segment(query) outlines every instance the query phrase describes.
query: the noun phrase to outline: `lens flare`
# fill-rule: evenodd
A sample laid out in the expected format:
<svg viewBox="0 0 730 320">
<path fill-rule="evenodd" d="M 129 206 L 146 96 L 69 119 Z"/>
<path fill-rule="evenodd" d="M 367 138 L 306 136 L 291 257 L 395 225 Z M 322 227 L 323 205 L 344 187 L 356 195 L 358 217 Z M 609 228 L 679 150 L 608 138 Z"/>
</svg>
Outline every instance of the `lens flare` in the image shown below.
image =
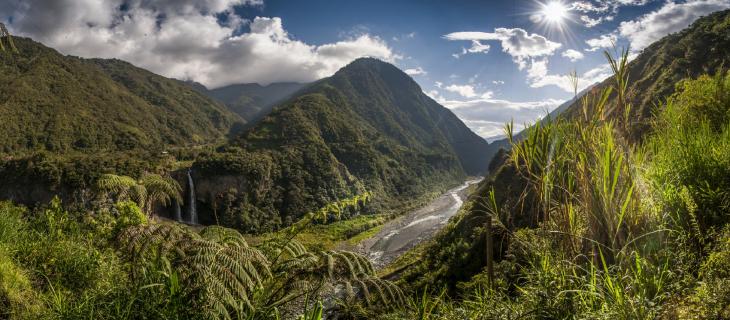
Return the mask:
<svg viewBox="0 0 730 320">
<path fill-rule="evenodd" d="M 562 3 L 558 1 L 552 1 L 542 5 L 544 6 L 541 11 L 542 16 L 545 20 L 550 23 L 561 23 L 567 18 L 568 14 L 568 8 Z"/>
</svg>

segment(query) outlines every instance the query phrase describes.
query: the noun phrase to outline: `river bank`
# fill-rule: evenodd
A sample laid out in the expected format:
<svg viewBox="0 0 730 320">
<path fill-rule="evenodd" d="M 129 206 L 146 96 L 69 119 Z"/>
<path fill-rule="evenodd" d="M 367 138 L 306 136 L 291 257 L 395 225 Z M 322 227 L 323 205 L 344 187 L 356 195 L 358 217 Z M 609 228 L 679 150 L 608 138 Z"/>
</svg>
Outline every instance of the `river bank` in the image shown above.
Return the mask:
<svg viewBox="0 0 730 320">
<path fill-rule="evenodd" d="M 409 212 L 400 217 L 387 222 L 381 227 L 379 232 L 373 236 L 363 240 L 357 244 L 356 250 L 368 257 L 376 268 L 382 268 L 410 249 L 422 242 L 431 238 L 442 228 L 446 225 L 449 219 L 457 213 L 468 196 L 469 187 L 481 181 L 482 177 L 466 181 L 461 185 L 446 192 L 424 206 Z"/>
</svg>

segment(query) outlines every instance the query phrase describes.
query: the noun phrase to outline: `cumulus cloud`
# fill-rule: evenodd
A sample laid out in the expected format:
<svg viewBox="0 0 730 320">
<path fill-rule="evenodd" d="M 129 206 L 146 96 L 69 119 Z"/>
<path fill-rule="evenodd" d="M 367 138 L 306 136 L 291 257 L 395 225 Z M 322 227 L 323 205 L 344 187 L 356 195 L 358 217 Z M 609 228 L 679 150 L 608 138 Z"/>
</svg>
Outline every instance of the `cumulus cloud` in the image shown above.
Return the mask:
<svg viewBox="0 0 730 320">
<path fill-rule="evenodd" d="M 0 5 L 0 14 L 13 19 L 8 25 L 14 34 L 31 37 L 64 53 L 86 57 L 119 58 L 168 77 L 194 80 L 213 88 L 233 83 L 257 82 L 264 84 L 282 81 L 308 82 L 327 76 L 358 57 L 371 56 L 392 62 L 400 58 L 381 38 L 364 33 L 350 36 L 342 41 L 316 46 L 293 38 L 284 28 L 280 17 L 257 17 L 250 22 L 234 14 L 234 6 L 263 4 L 260 0 L 46 0 L 11 0 Z M 244 33 L 239 32 L 247 25 L 251 31 Z"/>
<path fill-rule="evenodd" d="M 582 0 L 580 1 L 573 1 L 569 6 L 570 10 L 576 11 L 582 13 L 579 18 L 585 27 L 592 28 L 606 21 L 613 21 L 621 6 L 642 6 L 654 0 Z"/>
<path fill-rule="evenodd" d="M 583 59 L 584 57 L 583 53 L 580 52 L 572 49 L 569 49 L 563 52 L 562 52 L 561 56 L 567 58 L 571 61 L 574 62 Z"/>
<path fill-rule="evenodd" d="M 548 71 L 548 63 L 546 59 L 534 62 L 528 72 L 528 82 L 531 87 L 536 88 L 551 86 L 555 86 L 567 92 L 572 93 L 574 92 L 573 84 L 570 76 L 566 74 L 550 74 Z M 605 64 L 589 70 L 582 74 L 578 75 L 578 85 L 577 90 L 581 91 L 595 83 L 603 80 L 607 78 L 611 75 L 611 70 L 609 64 Z"/>
<path fill-rule="evenodd" d="M 527 81 L 530 87 L 537 88 L 549 86 L 556 86 L 564 91 L 572 93 L 574 89 L 569 76 L 548 73 L 548 57 L 553 55 L 562 45 L 537 34 L 530 34 L 522 29 L 517 28 L 513 29 L 497 28 L 494 33 L 478 32 L 457 32 L 448 34 L 443 37 L 449 40 L 479 40 L 483 41 L 494 40 L 500 40 L 504 52 L 512 56 L 514 62 L 518 64 L 519 70 L 527 70 Z M 609 74 L 605 69 L 605 65 L 578 76 L 578 90 L 582 90 L 596 82 L 605 79 Z M 568 49 L 561 55 L 575 61 L 583 58 L 583 54 L 575 50 Z M 592 40 L 589 45 L 595 44 Z M 464 98 L 469 96 L 461 94 Z"/>
<path fill-rule="evenodd" d="M 443 88 L 448 91 L 456 93 L 464 97 L 469 98 L 476 97 L 477 95 L 473 86 L 469 85 L 459 85 L 453 84 Z"/>
<path fill-rule="evenodd" d="M 455 113 L 468 127 L 481 136 L 488 139 L 497 137 L 502 135 L 504 124 L 511 121 L 514 121 L 516 131 L 524 130 L 525 124 L 530 124 L 544 116 L 563 102 L 562 100 L 548 99 L 540 101 L 522 102 L 517 102 L 499 99 L 495 99 L 491 97 L 480 97 L 475 99 L 457 100 L 439 100 L 440 103 Z"/>
<path fill-rule="evenodd" d="M 584 50 L 591 52 L 596 51 L 603 48 L 612 48 L 617 40 L 617 36 L 614 34 L 606 34 L 599 37 L 586 40 L 585 42 L 590 48 Z"/>
<path fill-rule="evenodd" d="M 412 76 L 421 75 L 425 75 L 428 73 L 421 67 L 417 67 L 415 68 L 411 68 L 404 70 L 405 73 Z"/>
<path fill-rule="evenodd" d="M 688 26 L 698 18 L 713 12 L 725 9 L 730 8 L 730 0 L 690 0 L 683 3 L 678 3 L 670 1 L 665 4 L 659 9 L 644 15 L 633 21 L 625 21 L 620 24 L 619 29 L 621 36 L 626 37 L 631 43 L 632 48 L 639 50 L 644 48 L 668 34 L 680 31 Z"/>
<path fill-rule="evenodd" d="M 496 28 L 494 32 L 454 32 L 443 36 L 444 39 L 455 41 L 500 41 L 503 51 L 511 56 L 515 62 L 519 65 L 520 69 L 524 69 L 527 65 L 528 59 L 531 58 L 551 55 L 562 46 L 560 43 L 554 42 L 538 34 L 531 34 L 520 28 Z"/>
</svg>

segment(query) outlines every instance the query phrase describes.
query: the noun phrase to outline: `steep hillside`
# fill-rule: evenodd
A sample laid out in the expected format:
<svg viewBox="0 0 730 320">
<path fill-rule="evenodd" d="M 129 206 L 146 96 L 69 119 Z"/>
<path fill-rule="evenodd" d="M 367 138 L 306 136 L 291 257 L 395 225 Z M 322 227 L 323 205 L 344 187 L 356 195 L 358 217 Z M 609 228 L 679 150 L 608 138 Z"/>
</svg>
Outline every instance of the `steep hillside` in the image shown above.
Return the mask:
<svg viewBox="0 0 730 320">
<path fill-rule="evenodd" d="M 629 80 L 627 99 L 633 106 L 629 115 L 628 130 L 618 130 L 629 143 L 644 140 L 652 125 L 653 114 L 661 112 L 666 100 L 674 93 L 677 86 L 683 79 L 696 77 L 705 73 L 713 74 L 730 65 L 730 11 L 723 11 L 701 18 L 684 31 L 670 35 L 649 46 L 634 60 L 628 64 Z M 466 211 L 456 220 L 427 248 L 422 250 L 429 253 L 408 270 L 405 279 L 419 279 L 423 284 L 437 282 L 449 284 L 453 289 L 457 282 L 466 281 L 481 271 L 485 264 L 483 220 L 477 219 L 489 211 L 492 205 L 488 195 L 493 188 L 495 201 L 503 212 L 510 213 L 504 225 L 512 232 L 521 228 L 536 228 L 547 213 L 541 213 L 540 208 L 531 204 L 539 203 L 540 198 L 532 192 L 526 192 L 529 183 L 524 175 L 518 174 L 514 161 L 505 161 L 508 154 L 500 153 L 491 165 L 490 174 L 472 195 Z M 575 120 L 582 114 L 582 107 L 579 101 L 563 111 L 564 119 Z M 506 251 L 510 236 L 498 236 L 494 246 L 500 245 L 494 251 L 499 260 Z M 604 88 L 613 84 L 612 77 L 592 89 L 588 94 L 597 93 Z M 614 120 L 618 121 L 617 127 L 624 128 L 623 116 L 614 115 Z M 606 109 L 617 103 L 615 93 L 609 98 Z M 426 278 L 422 278 L 423 274 L 429 274 Z"/>
<path fill-rule="evenodd" d="M 281 102 L 305 86 L 307 84 L 295 83 L 274 83 L 264 86 L 254 83 L 248 84 L 236 84 L 214 89 L 205 89 L 206 95 L 224 103 L 229 109 L 250 122 L 254 122 L 267 115 L 273 108 L 277 104 Z"/>
<path fill-rule="evenodd" d="M 118 60 L 84 59 L 62 55 L 55 51 L 29 39 L 15 38 L 18 54 L 7 51 L 0 54 L 0 117 L 4 123 L 0 128 L 0 152 L 14 154 L 43 150 L 59 153 L 75 151 L 88 152 L 130 150 L 138 148 L 191 145 L 217 141 L 226 136 L 234 124 L 242 121 L 239 117 L 227 111 L 224 106 L 174 80 L 165 78 Z"/>
<path fill-rule="evenodd" d="M 276 210 L 286 219 L 295 219 L 306 211 L 347 195 L 367 191 L 373 192 L 386 205 L 391 201 L 402 201 L 455 183 L 467 174 L 474 175 L 484 172 L 487 165 L 485 154 L 487 143 L 467 128 L 455 115 L 425 95 L 413 80 L 394 66 L 374 59 L 358 59 L 331 77 L 317 82 L 304 89 L 240 136 L 226 152 L 215 154 L 195 164 L 196 177 L 205 185 L 198 192 L 199 200 L 210 205 L 233 187 L 242 201 L 235 206 L 256 207 L 257 216 L 270 217 Z M 244 220 L 232 224 L 244 226 Z"/>
<path fill-rule="evenodd" d="M 628 119 L 630 130 L 628 138 L 633 141 L 640 140 L 650 130 L 652 117 L 657 111 L 656 106 L 661 106 L 668 96 L 675 92 L 675 86 L 681 80 L 687 78 L 695 78 L 703 74 L 715 74 L 721 69 L 730 67 L 730 10 L 725 10 L 710 15 L 697 20 L 689 27 L 680 32 L 665 37 L 642 50 L 638 57 L 629 63 L 629 84 L 627 92 L 627 101 L 633 105 Z M 568 117 L 577 116 L 583 112 L 579 102 L 569 107 L 565 113 Z M 607 79 L 593 88 L 597 91 L 613 84 L 613 79 Z M 615 92 L 609 100 L 609 104 L 615 104 Z"/>
</svg>

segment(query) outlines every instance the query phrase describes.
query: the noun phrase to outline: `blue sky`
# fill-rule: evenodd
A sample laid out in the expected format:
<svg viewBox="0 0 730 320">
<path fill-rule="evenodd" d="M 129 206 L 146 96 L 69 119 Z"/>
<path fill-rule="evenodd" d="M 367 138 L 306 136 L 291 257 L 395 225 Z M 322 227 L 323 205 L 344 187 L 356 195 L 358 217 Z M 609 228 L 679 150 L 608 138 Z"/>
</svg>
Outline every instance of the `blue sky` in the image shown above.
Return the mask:
<svg viewBox="0 0 730 320">
<path fill-rule="evenodd" d="M 631 45 L 634 55 L 650 43 L 669 33 L 679 31 L 701 16 L 730 7 L 730 0 L 543 0 L 477 1 L 370 1 L 197 0 L 10 0 L 0 4 L 0 16 L 14 34 L 29 36 L 64 53 L 88 57 L 119 58 L 169 77 L 194 80 L 211 87 L 250 82 L 266 83 L 286 81 L 308 82 L 327 76 L 357 57 L 373 56 L 392 63 L 411 74 L 426 93 L 453 111 L 474 131 L 486 138 L 499 136 L 503 122 L 514 120 L 518 127 L 535 120 L 573 95 L 566 74 L 575 69 L 581 78 L 580 86 L 585 87 L 608 76 L 608 69 L 602 52 L 613 43 L 621 47 Z"/>
</svg>

